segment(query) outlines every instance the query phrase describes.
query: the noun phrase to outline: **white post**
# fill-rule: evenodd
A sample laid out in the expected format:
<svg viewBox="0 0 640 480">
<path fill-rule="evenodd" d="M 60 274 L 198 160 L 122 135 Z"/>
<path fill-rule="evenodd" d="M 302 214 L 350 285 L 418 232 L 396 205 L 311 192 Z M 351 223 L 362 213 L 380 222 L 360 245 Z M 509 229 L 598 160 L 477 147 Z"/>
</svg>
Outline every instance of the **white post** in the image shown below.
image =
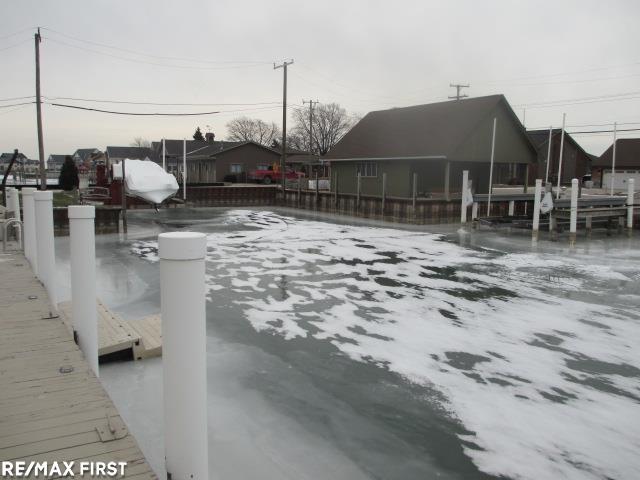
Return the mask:
<svg viewBox="0 0 640 480">
<path fill-rule="evenodd" d="M 34 197 L 33 195 L 36 190 L 35 188 L 22 188 L 24 215 L 24 248 L 25 256 L 29 262 L 37 277 L 37 250 L 35 220 L 35 208 Z"/>
<path fill-rule="evenodd" d="M 97 310 L 95 251 L 95 232 L 94 228 L 95 206 L 68 206 L 68 212 L 70 235 L 71 294 L 72 302 L 72 314 L 73 328 L 77 333 L 78 343 L 86 359 L 96 376 L 99 376 L 98 350 Z"/>
<path fill-rule="evenodd" d="M 508 206 L 508 216 L 514 216 L 515 206 L 515 202 L 514 200 L 510 200 Z"/>
<path fill-rule="evenodd" d="M 386 173 L 382 173 L 382 188 L 381 209 L 381 214 L 384 218 L 385 213 L 386 193 L 387 177 Z"/>
<path fill-rule="evenodd" d="M 578 196 L 579 190 L 579 182 L 577 178 L 572 179 L 571 193 L 570 216 L 570 240 L 571 244 L 574 244 L 576 239 L 577 225 Z"/>
<path fill-rule="evenodd" d="M 53 194 L 51 190 L 39 191 L 34 192 L 37 253 L 38 265 L 38 276 L 45 287 L 54 310 L 57 310 L 57 301 L 55 275 L 56 274 L 55 265 L 54 231 L 53 222 L 53 208 L 52 206 Z"/>
<path fill-rule="evenodd" d="M 357 186 L 356 184 L 357 190 L 356 206 L 357 210 L 360 206 L 361 190 L 361 174 L 359 171 L 357 174 Z"/>
<path fill-rule="evenodd" d="M 612 165 L 610 185 L 610 195 L 613 196 L 614 192 L 615 169 L 616 155 L 616 146 L 617 140 L 616 142 L 617 132 L 617 122 L 614 122 L 613 136 L 612 155 Z"/>
<path fill-rule="evenodd" d="M 493 128 L 491 150 L 490 168 L 489 185 L 487 204 L 487 216 L 490 216 L 491 203 L 492 189 L 492 179 L 494 159 L 496 130 L 497 118 L 494 117 L 493 122 Z"/>
<path fill-rule="evenodd" d="M 466 200 L 467 202 L 467 197 L 466 193 L 468 189 L 468 178 L 469 170 L 463 170 L 462 188 L 461 203 L 461 224 L 465 224 L 467 220 L 467 207 Z"/>
<path fill-rule="evenodd" d="M 540 207 L 542 191 L 542 180 L 537 178 L 535 183 L 534 198 L 533 224 L 532 228 L 533 232 L 533 238 L 537 240 L 539 228 L 540 211 Z"/>
<path fill-rule="evenodd" d="M 162 166 L 164 171 L 166 171 L 166 153 L 165 140 L 163 137 L 162 142 Z"/>
<path fill-rule="evenodd" d="M 21 221 L 20 201 L 19 194 L 19 190 L 15 188 L 7 188 L 7 206 L 9 210 L 13 212 L 13 216 L 16 220 Z M 16 238 L 19 245 L 21 244 L 21 240 L 23 227 L 16 230 Z"/>
<path fill-rule="evenodd" d="M 173 480 L 208 480 L 207 400 L 205 286 L 205 267 L 206 235 L 194 232 L 172 232 L 160 234 L 158 238 L 160 265 L 161 315 L 163 338 L 163 351 L 162 355 L 164 386 L 164 429 L 166 470 Z"/>
<path fill-rule="evenodd" d="M 557 188 L 557 192 L 556 199 L 560 198 L 561 175 L 562 170 L 563 156 L 564 139 L 565 133 L 565 127 L 566 113 L 563 113 L 562 129 L 561 134 L 561 138 L 559 158 L 558 173 Z"/>
<path fill-rule="evenodd" d="M 183 138 L 183 200 L 186 201 L 186 177 L 187 173 L 186 162 L 186 139 Z"/>
<path fill-rule="evenodd" d="M 474 202 L 472 206 L 472 220 L 476 220 L 478 217 L 478 203 L 476 202 Z"/>
<path fill-rule="evenodd" d="M 550 126 L 549 130 L 548 149 L 545 178 L 545 186 L 548 182 L 549 172 L 551 157 L 552 142 L 552 138 L 553 126 Z"/>
<path fill-rule="evenodd" d="M 627 204 L 627 226 L 630 233 L 633 227 L 634 204 L 635 186 L 635 181 L 632 177 L 628 181 Z"/>
</svg>

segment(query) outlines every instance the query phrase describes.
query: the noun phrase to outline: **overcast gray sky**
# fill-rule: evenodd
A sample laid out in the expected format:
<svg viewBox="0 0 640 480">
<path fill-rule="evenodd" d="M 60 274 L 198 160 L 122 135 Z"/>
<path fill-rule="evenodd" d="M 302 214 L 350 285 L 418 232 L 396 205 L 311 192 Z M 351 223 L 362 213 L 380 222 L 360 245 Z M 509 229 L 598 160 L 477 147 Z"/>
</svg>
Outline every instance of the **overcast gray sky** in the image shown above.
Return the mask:
<svg viewBox="0 0 640 480">
<path fill-rule="evenodd" d="M 128 145 L 137 136 L 149 139 L 190 137 L 198 124 L 205 132 L 208 124 L 218 139 L 226 137 L 225 124 L 236 116 L 245 115 L 281 123 L 282 69 L 274 71 L 272 63 L 292 58 L 296 61 L 289 69 L 289 100 L 293 105 L 307 99 L 338 103 L 353 113 L 439 101 L 454 93 L 448 83 L 470 83 L 469 96 L 504 93 L 521 119 L 526 106 L 526 127 L 560 126 L 565 111 L 568 125 L 623 123 L 619 128 L 640 128 L 640 28 L 640 4 L 637 0 L 513 1 L 502 0 L 416 1 L 339 0 L 305 1 L 116 0 L 4 1 L 0 5 L 1 107 L 30 100 L 5 100 L 34 95 L 34 30 L 42 26 L 42 91 L 44 96 L 140 102 L 214 104 L 221 105 L 153 106 L 58 100 L 62 103 L 129 112 L 223 112 L 203 117 L 129 117 L 43 106 L 45 154 L 72 153 L 78 148 Z M 37 159 L 35 105 L 0 108 L 0 151 L 20 150 Z M 611 134 L 576 136 L 587 152 L 599 154 L 612 142 Z M 607 127 L 569 127 L 567 131 L 605 129 Z M 640 137 L 640 131 L 620 134 Z M 539 105 L 552 102 L 563 104 L 559 106 Z"/>
</svg>

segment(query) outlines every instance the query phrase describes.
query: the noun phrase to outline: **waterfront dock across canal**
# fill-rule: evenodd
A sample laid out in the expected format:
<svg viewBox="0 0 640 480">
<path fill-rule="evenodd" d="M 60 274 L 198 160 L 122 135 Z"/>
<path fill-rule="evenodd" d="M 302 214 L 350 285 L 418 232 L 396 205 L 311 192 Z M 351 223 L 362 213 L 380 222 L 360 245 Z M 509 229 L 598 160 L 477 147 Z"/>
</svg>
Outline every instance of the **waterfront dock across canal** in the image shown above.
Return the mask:
<svg viewBox="0 0 640 480">
<path fill-rule="evenodd" d="M 108 395 L 91 369 L 60 317 L 49 318 L 50 307 L 47 293 L 36 277 L 22 253 L 0 254 L 0 461 L 75 461 L 77 471 L 80 461 L 127 462 L 123 478 L 139 480 L 157 478 Z"/>
</svg>

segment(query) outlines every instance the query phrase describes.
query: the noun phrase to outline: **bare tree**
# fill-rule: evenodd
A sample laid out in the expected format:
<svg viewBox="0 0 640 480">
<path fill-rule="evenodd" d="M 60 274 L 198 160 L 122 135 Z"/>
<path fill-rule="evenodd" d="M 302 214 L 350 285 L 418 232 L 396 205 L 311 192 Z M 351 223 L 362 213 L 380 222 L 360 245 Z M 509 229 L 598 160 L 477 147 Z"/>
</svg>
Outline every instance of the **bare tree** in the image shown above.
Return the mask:
<svg viewBox="0 0 640 480">
<path fill-rule="evenodd" d="M 269 146 L 281 136 L 280 129 L 274 122 L 268 123 L 262 120 L 245 117 L 240 117 L 227 122 L 228 138 L 232 141 L 252 141 L 262 145 Z"/>
<path fill-rule="evenodd" d="M 349 115 L 346 110 L 336 103 L 331 103 L 327 104 L 318 104 L 314 109 L 313 114 L 312 137 L 312 145 L 309 145 L 309 113 L 307 109 L 298 109 L 294 110 L 294 126 L 288 136 L 292 145 L 302 150 L 309 151 L 315 154 L 323 156 L 344 136 L 359 119 L 353 115 Z"/>
<path fill-rule="evenodd" d="M 142 137 L 135 137 L 132 143 L 131 144 L 132 147 L 140 147 L 149 148 L 151 147 L 151 143 L 147 140 Z"/>
</svg>

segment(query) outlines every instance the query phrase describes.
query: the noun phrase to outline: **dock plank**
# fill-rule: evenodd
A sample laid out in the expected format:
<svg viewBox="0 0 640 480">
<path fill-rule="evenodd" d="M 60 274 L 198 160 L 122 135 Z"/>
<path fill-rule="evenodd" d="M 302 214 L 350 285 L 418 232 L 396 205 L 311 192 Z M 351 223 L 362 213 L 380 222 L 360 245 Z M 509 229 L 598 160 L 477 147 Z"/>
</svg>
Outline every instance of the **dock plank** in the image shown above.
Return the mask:
<svg viewBox="0 0 640 480">
<path fill-rule="evenodd" d="M 74 343 L 63 317 L 46 319 L 50 310 L 47 294 L 35 277 L 23 256 L 16 253 L 0 255 L 0 460 L 61 461 L 100 459 L 104 461 L 127 461 L 130 467 L 125 470 L 125 478 L 157 478 L 106 392 L 87 364 L 82 353 Z M 114 316 L 103 306 L 102 316 L 109 319 L 109 338 L 132 345 L 132 337 L 138 335 L 130 326 Z M 116 439 L 106 438 L 104 432 L 114 425 L 118 425 Z"/>
</svg>

